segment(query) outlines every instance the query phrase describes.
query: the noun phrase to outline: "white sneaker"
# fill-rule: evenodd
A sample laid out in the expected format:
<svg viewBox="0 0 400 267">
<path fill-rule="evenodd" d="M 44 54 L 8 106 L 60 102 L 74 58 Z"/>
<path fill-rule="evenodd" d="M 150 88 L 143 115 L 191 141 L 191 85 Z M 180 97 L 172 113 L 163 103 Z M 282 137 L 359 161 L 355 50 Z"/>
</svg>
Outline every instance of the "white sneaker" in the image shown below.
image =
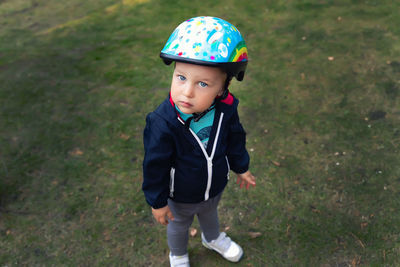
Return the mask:
<svg viewBox="0 0 400 267">
<path fill-rule="evenodd" d="M 172 256 L 170 252 L 169 254 L 170 264 L 171 267 L 190 267 L 189 260 L 189 258 L 188 253 L 184 255 L 180 256 Z"/>
<path fill-rule="evenodd" d="M 232 262 L 238 262 L 241 258 L 243 254 L 243 251 L 241 247 L 227 236 L 225 232 L 221 232 L 218 238 L 209 242 L 207 242 L 202 232 L 202 243 L 206 248 L 214 250 L 220 254 L 226 259 Z"/>
</svg>

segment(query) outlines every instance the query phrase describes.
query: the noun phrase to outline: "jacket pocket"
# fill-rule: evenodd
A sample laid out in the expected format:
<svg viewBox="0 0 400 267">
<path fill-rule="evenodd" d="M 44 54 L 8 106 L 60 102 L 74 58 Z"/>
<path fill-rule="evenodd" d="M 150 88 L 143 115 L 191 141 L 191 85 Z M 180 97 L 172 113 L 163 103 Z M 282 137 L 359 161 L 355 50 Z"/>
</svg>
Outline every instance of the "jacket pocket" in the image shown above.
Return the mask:
<svg viewBox="0 0 400 267">
<path fill-rule="evenodd" d="M 230 177 L 230 166 L 229 161 L 226 155 L 225 157 L 227 165 L 227 178 L 229 181 Z"/>
<path fill-rule="evenodd" d="M 175 168 L 171 168 L 170 173 L 170 197 L 173 198 L 174 194 L 174 188 L 175 184 L 174 186 L 175 178 Z"/>
</svg>

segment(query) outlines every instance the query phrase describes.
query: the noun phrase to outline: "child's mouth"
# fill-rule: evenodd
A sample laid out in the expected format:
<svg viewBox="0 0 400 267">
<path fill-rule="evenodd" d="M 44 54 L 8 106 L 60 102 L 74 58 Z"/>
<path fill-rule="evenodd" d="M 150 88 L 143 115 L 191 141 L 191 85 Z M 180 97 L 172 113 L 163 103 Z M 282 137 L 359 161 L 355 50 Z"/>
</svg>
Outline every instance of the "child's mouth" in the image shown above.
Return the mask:
<svg viewBox="0 0 400 267">
<path fill-rule="evenodd" d="M 180 102 L 181 106 L 187 108 L 189 108 L 193 106 L 193 105 L 187 102 L 181 101 Z"/>
</svg>

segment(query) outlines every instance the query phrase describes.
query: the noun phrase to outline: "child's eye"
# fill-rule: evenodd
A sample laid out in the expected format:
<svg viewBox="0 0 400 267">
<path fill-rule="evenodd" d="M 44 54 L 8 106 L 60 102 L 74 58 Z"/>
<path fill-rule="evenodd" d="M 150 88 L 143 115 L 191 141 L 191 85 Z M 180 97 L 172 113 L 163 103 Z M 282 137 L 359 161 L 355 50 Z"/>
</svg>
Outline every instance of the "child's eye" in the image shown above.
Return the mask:
<svg viewBox="0 0 400 267">
<path fill-rule="evenodd" d="M 178 79 L 182 81 L 185 81 L 186 79 L 187 78 L 181 75 L 178 75 Z"/>
<path fill-rule="evenodd" d="M 199 82 L 200 87 L 204 88 L 208 86 L 208 84 L 203 82 Z"/>
</svg>

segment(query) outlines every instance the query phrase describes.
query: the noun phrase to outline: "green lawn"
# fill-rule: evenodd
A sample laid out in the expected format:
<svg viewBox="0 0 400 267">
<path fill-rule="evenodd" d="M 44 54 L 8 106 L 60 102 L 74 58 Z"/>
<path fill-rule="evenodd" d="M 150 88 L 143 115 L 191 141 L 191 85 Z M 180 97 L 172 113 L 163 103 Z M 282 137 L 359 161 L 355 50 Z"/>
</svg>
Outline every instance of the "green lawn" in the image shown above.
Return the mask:
<svg viewBox="0 0 400 267">
<path fill-rule="evenodd" d="M 238 27 L 246 39 L 251 60 L 243 83 L 234 82 L 230 90 L 241 100 L 239 108 L 242 122 L 248 133 L 248 149 L 251 156 L 251 169 L 257 178 L 257 188 L 248 191 L 240 190 L 233 180 L 229 183 L 220 206 L 221 227 L 245 249 L 245 256 L 239 264 L 230 264 L 201 246 L 199 234 L 190 238 L 189 250 L 192 266 L 400 266 L 400 27 L 400 3 L 396 1 L 349 0 L 249 1 L 90 0 L 84 1 L 0 0 L 0 266 L 169 266 L 165 227 L 155 224 L 141 191 L 143 149 L 142 138 L 145 116 L 167 96 L 172 68 L 164 66 L 158 56 L 169 35 L 180 22 L 193 16 L 208 15 L 224 18 Z"/>
</svg>

